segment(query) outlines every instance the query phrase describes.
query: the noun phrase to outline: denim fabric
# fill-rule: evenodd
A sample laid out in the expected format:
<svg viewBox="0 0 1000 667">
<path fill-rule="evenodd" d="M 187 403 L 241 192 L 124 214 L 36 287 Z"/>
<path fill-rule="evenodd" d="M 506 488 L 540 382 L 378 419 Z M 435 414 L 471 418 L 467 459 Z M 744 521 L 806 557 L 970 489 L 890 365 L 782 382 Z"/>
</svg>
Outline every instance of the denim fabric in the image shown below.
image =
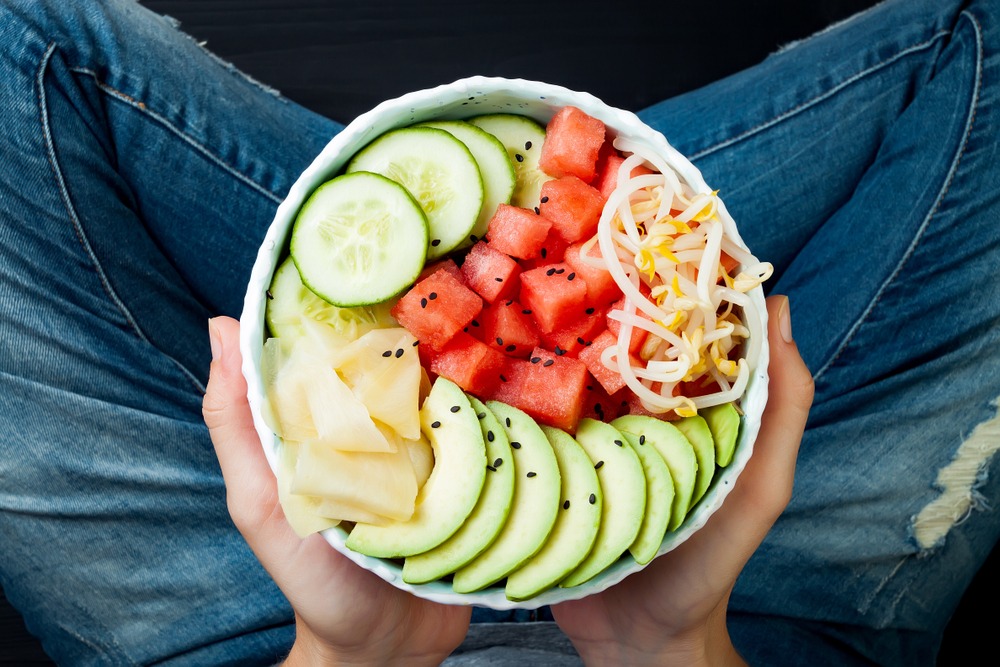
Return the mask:
<svg viewBox="0 0 1000 667">
<path fill-rule="evenodd" d="M 751 249 L 775 262 L 776 278 L 767 289 L 790 295 L 797 343 L 816 380 L 816 399 L 801 450 L 793 501 L 741 578 L 732 600 L 732 633 L 742 653 L 758 664 L 849 664 L 848 655 L 861 664 L 932 664 L 939 636 L 963 589 L 998 538 L 1000 526 L 993 512 L 971 512 L 941 540 L 922 545 L 914 538 L 914 518 L 941 493 L 936 477 L 978 425 L 996 419 L 1000 384 L 1000 284 L 995 275 L 1000 253 L 1000 171 L 997 167 L 1000 15 L 997 2 L 885 2 L 845 25 L 778 53 L 756 69 L 645 111 L 641 115 L 693 158 L 726 201 Z M 1000 489 L 995 458 L 965 491 L 981 509 L 995 504 Z M 995 420 L 991 447 L 1000 446 Z"/>
<path fill-rule="evenodd" d="M 0 349 L 0 500 L 0 584 L 52 656 L 64 664 L 271 665 L 288 649 L 294 633 L 290 608 L 229 522 L 220 473 L 199 411 L 209 358 L 205 319 L 218 313 L 236 316 L 259 239 L 288 186 L 340 127 L 280 97 L 211 56 L 167 21 L 128 0 L 53 2 L 1 0 L 0 10 Z M 973 511 L 930 544 L 917 541 L 915 516 L 943 494 L 937 476 L 980 425 L 996 419 L 1000 384 L 1000 217 L 997 151 L 1000 17 L 997 0 L 893 0 L 776 54 L 757 67 L 639 113 L 698 164 L 736 218 L 750 247 L 777 267 L 769 291 L 790 294 L 797 342 L 817 381 L 817 399 L 803 444 L 792 503 L 739 580 L 731 605 L 731 633 L 751 664 L 932 664 L 941 631 L 962 591 L 1000 534 L 995 513 Z M 997 461 L 991 457 L 967 486 L 975 508 L 1000 501 Z"/>
<path fill-rule="evenodd" d="M 0 451 L 0 536 L 3 589 L 52 657 L 65 664 L 269 664 L 286 651 L 294 633 L 290 609 L 228 519 L 221 475 L 201 417 L 201 399 L 210 359 L 206 318 L 219 313 L 237 315 L 260 235 L 291 182 L 340 127 L 272 95 L 212 58 L 168 22 L 131 2 L 27 2 L 0 4 L 0 133 L 0 314 L 0 423 L 5 434 Z"/>
</svg>

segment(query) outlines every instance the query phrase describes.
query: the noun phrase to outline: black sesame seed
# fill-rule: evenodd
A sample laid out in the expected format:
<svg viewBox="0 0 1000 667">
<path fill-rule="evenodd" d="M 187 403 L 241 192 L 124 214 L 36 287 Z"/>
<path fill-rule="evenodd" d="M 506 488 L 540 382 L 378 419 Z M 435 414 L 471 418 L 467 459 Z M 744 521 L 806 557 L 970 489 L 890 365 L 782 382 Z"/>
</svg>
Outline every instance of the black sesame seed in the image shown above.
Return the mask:
<svg viewBox="0 0 1000 667">
<path fill-rule="evenodd" d="M 441 242 L 441 240 L 439 239 L 434 239 L 430 242 L 431 246 L 437 247 Z"/>
<path fill-rule="evenodd" d="M 510 444 L 513 449 L 520 449 L 522 444 L 517 441 L 511 441 Z"/>
<path fill-rule="evenodd" d="M 531 478 L 537 476 L 537 473 L 533 472 L 534 471 L 529 471 L 526 475 L 526 477 Z"/>
<path fill-rule="evenodd" d="M 590 493 L 589 500 L 590 504 L 596 504 L 596 495 L 592 493 L 591 495 Z"/>
<path fill-rule="evenodd" d="M 544 367 L 548 367 L 554 364 L 554 360 L 552 359 L 547 359 L 543 364 Z"/>
<path fill-rule="evenodd" d="M 568 509 L 570 506 L 570 502 L 568 499 L 564 501 L 563 506 L 562 504 L 563 509 Z"/>
<path fill-rule="evenodd" d="M 547 196 L 543 196 L 540 200 L 541 203 L 546 203 L 549 201 L 549 197 Z"/>
<path fill-rule="evenodd" d="M 604 461 L 603 460 L 597 462 L 594 467 L 596 469 L 594 470 L 599 469 L 604 465 Z"/>
<path fill-rule="evenodd" d="M 526 141 L 524 145 L 525 146 L 525 150 L 530 150 L 532 146 L 532 142 L 530 141 Z"/>
<path fill-rule="evenodd" d="M 514 344 L 510 344 L 505 347 L 506 352 L 512 352 L 516 350 L 517 348 L 518 347 Z"/>
<path fill-rule="evenodd" d="M 396 350 L 395 355 L 396 358 L 400 358 L 404 353 L 404 348 L 400 348 Z"/>
<path fill-rule="evenodd" d="M 493 442 L 495 438 L 495 434 L 491 431 L 493 430 L 488 430 L 487 433 L 487 441 L 489 442 Z"/>
<path fill-rule="evenodd" d="M 382 356 L 387 358 L 391 356 L 393 354 L 391 350 L 387 350 L 382 353 Z"/>
<path fill-rule="evenodd" d="M 439 428 L 441 424 L 441 422 L 439 421 L 435 421 L 431 423 L 431 428 Z"/>
<path fill-rule="evenodd" d="M 431 300 L 435 300 L 437 297 L 438 296 L 436 292 L 431 292 L 428 294 L 428 298 Z"/>
<path fill-rule="evenodd" d="M 523 162 L 524 158 L 520 153 L 516 153 L 515 156 L 515 160 L 518 162 Z"/>
</svg>

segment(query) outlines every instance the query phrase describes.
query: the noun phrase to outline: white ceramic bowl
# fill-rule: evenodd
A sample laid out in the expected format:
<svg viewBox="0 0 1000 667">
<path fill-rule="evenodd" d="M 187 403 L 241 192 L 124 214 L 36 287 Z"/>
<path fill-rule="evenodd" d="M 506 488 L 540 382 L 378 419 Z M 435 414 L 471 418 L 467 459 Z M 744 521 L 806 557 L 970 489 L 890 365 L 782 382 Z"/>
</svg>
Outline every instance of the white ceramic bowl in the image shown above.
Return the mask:
<svg viewBox="0 0 1000 667">
<path fill-rule="evenodd" d="M 263 386 L 260 368 L 261 349 L 265 337 L 264 312 L 267 288 L 284 249 L 297 210 L 315 188 L 338 173 L 356 151 L 387 130 L 432 119 L 459 119 L 487 113 L 504 112 L 527 115 L 544 124 L 563 106 L 572 105 L 605 122 L 610 134 L 642 142 L 655 150 L 698 192 L 711 192 L 698 169 L 670 145 L 664 136 L 642 123 L 635 114 L 608 106 L 594 96 L 545 83 L 515 79 L 472 77 L 434 88 L 409 93 L 381 104 L 354 120 L 328 144 L 292 186 L 285 200 L 281 203 L 261 245 L 248 286 L 241 321 L 241 350 L 254 422 L 272 470 L 277 470 L 279 440 L 262 419 Z M 476 605 L 497 609 L 532 608 L 578 598 L 602 591 L 642 568 L 627 556 L 587 583 L 571 589 L 554 588 L 531 600 L 516 603 L 507 599 L 502 588 L 491 588 L 475 594 L 457 594 L 444 581 L 412 586 L 402 581 L 401 568 L 396 563 L 359 554 L 344 547 L 347 533 L 339 527 L 325 531 L 324 536 L 334 548 L 397 587 L 428 599 L 451 604 Z M 750 457 L 767 397 L 768 346 L 764 340 L 759 362 L 753 372 L 741 405 L 745 415 L 733 463 L 718 473 L 711 487 L 679 529 L 667 535 L 659 551 L 660 555 L 677 547 L 703 526 L 724 501 Z M 729 235 L 742 242 L 731 218 L 723 205 L 719 209 Z M 749 294 L 766 318 L 762 290 L 758 287 Z"/>
</svg>

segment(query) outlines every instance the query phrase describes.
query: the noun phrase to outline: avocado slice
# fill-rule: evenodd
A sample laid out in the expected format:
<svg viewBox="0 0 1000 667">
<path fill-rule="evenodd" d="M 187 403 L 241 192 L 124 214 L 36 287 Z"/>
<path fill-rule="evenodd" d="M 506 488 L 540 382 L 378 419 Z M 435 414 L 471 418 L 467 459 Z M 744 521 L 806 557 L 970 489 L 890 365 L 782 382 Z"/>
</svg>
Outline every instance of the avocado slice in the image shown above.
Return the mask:
<svg viewBox="0 0 1000 667">
<path fill-rule="evenodd" d="M 698 462 L 691 444 L 673 424 L 656 418 L 644 415 L 625 415 L 614 420 L 610 423 L 624 433 L 632 434 L 644 440 L 645 445 L 653 447 L 662 457 L 669 470 L 675 487 L 675 491 L 668 530 L 676 530 L 683 522 L 691 506 L 698 469 Z"/>
<path fill-rule="evenodd" d="M 491 410 L 475 397 L 468 395 L 469 401 L 477 416 L 486 447 L 486 474 L 482 492 L 472 512 L 456 533 L 441 544 L 427 551 L 406 558 L 402 570 L 403 581 L 413 584 L 426 583 L 444 577 L 465 565 L 488 547 L 498 535 L 508 517 L 513 497 L 515 477 L 511 448 L 505 431 Z"/>
<path fill-rule="evenodd" d="M 382 525 L 358 523 L 354 526 L 345 543 L 348 548 L 369 556 L 387 558 L 401 558 L 426 551 L 442 543 L 458 530 L 475 507 L 485 482 L 486 464 L 486 447 L 477 416 L 466 394 L 459 386 L 442 377 L 437 377 L 420 411 L 421 431 L 429 438 L 436 462 L 430 476 L 418 493 L 413 516 L 407 521 L 395 521 Z"/>
<path fill-rule="evenodd" d="M 698 473 L 691 503 L 693 507 L 706 492 L 714 476 L 716 466 L 715 461 L 715 446 L 713 436 L 705 419 L 700 414 L 672 422 L 681 433 L 687 438 L 694 450 L 698 463 Z"/>
<path fill-rule="evenodd" d="M 740 415 L 733 403 L 727 403 L 703 409 L 699 412 L 705 419 L 712 435 L 715 447 L 716 462 L 719 467 L 727 467 L 731 462 L 734 455 L 741 422 Z"/>
<path fill-rule="evenodd" d="M 635 451 L 642 466 L 646 481 L 646 499 L 645 510 L 641 527 L 635 541 L 630 545 L 629 550 L 636 562 L 645 565 L 655 557 L 662 543 L 670 522 L 674 495 L 674 484 L 665 461 L 652 445 L 646 443 L 646 439 L 625 431 L 621 431 L 626 441 Z"/>
<path fill-rule="evenodd" d="M 514 496 L 508 518 L 496 540 L 482 553 L 453 574 L 453 590 L 460 593 L 472 593 L 494 584 L 522 565 L 542 548 L 554 525 L 560 505 L 561 479 L 556 457 L 539 425 L 523 411 L 495 400 L 485 403 L 497 417 L 505 431 L 510 442 L 515 474 Z"/>
<path fill-rule="evenodd" d="M 587 454 L 573 437 L 562 430 L 542 425 L 542 430 L 555 454 L 561 475 L 561 504 L 553 529 L 542 549 L 520 568 L 508 576 L 505 591 L 507 598 L 516 601 L 526 600 L 539 594 L 555 585 L 573 570 L 586 556 L 594 544 L 600 524 L 603 501 L 603 495 L 597 474 Z"/>
<path fill-rule="evenodd" d="M 572 587 L 588 581 L 619 559 L 634 541 L 640 530 L 646 505 L 646 484 L 644 472 L 636 453 L 625 441 L 625 436 L 611 425 L 589 418 L 584 418 L 579 423 L 575 438 L 587 453 L 597 471 L 604 495 L 601 523 L 594 546 L 583 562 L 560 583 L 560 587 Z"/>
</svg>

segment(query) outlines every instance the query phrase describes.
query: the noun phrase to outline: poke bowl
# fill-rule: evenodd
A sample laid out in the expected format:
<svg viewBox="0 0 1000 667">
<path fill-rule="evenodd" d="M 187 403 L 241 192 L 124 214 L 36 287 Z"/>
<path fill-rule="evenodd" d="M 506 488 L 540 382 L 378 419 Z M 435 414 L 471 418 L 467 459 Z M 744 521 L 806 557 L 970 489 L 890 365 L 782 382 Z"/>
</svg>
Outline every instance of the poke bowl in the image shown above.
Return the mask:
<svg viewBox="0 0 1000 667">
<path fill-rule="evenodd" d="M 320 531 L 330 546 L 397 587 L 433 601 L 503 609 L 534 608 L 601 592 L 686 541 L 722 505 L 750 457 L 767 397 L 766 310 L 761 286 L 771 268 L 751 255 L 722 199 L 660 132 L 589 94 L 541 82 L 476 76 L 388 100 L 346 125 L 303 172 L 276 211 L 253 266 L 241 319 L 241 347 L 250 408 L 287 517 L 300 535 Z"/>
</svg>

